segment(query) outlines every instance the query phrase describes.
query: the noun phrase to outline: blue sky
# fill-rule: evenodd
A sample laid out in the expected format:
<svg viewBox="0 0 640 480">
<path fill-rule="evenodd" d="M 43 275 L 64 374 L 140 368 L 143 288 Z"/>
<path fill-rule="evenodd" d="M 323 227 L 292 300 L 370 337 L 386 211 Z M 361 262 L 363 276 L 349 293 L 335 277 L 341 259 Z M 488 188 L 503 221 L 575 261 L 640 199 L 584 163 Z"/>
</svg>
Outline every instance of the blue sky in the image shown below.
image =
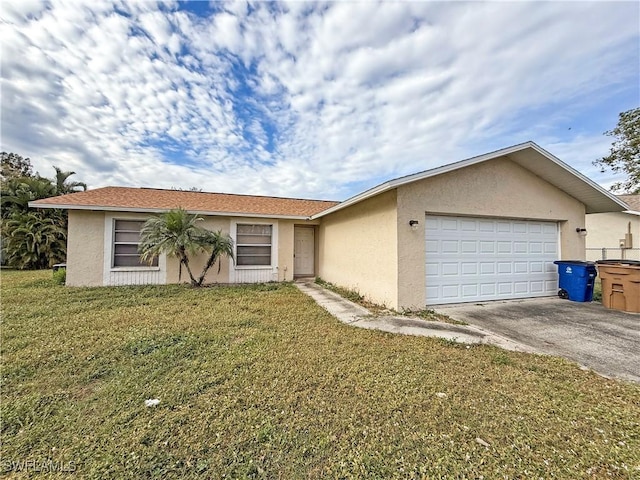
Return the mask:
<svg viewBox="0 0 640 480">
<path fill-rule="evenodd" d="M 615 126 L 619 113 L 640 106 L 640 5 L 636 2 L 251 2 L 50 2 L 12 0 L 0 3 L 2 50 L 2 150 L 28 156 L 41 175 L 53 175 L 52 164 L 75 172 L 92 188 L 109 185 L 188 188 L 195 187 L 208 191 L 274 195 L 341 200 L 383 181 L 531 140 L 607 188 L 619 177 L 601 172 L 590 163 L 608 152 L 612 139 L 602 134 Z"/>
</svg>

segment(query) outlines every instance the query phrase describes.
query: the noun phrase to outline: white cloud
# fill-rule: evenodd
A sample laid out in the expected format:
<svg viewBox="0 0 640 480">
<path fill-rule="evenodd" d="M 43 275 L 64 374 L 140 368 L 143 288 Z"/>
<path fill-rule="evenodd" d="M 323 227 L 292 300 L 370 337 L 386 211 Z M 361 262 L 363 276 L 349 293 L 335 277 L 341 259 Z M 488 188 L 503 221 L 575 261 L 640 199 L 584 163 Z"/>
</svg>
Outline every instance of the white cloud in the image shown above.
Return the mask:
<svg viewBox="0 0 640 480">
<path fill-rule="evenodd" d="M 78 178 L 95 187 L 108 184 L 167 187 L 194 186 L 215 191 L 340 198 L 356 193 L 350 189 L 531 139 L 596 180 L 609 184 L 615 180 L 591 165 L 592 160 L 605 154 L 610 140 L 601 135 L 619 110 L 636 107 L 640 60 L 637 29 L 640 7 L 630 3 L 436 3 L 428 2 L 254 3 L 213 3 L 211 16 L 204 18 L 179 10 L 177 3 L 135 2 L 80 4 L 54 3 L 44 8 L 41 4 L 24 2 L 6 7 L 2 8 L 2 117 L 3 149 L 30 156 L 42 174 L 52 163 L 78 172 Z"/>
</svg>

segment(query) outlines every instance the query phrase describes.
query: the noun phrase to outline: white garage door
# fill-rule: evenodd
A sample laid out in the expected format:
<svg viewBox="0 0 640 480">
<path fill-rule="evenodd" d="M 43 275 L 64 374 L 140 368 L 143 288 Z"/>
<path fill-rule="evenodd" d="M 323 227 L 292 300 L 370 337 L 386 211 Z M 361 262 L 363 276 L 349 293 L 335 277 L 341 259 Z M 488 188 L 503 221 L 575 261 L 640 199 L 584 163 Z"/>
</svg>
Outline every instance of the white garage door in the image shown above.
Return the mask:
<svg viewBox="0 0 640 480">
<path fill-rule="evenodd" d="M 555 222 L 440 216 L 426 215 L 426 304 L 433 305 L 450 303 L 548 296 L 557 294 L 557 267 L 552 262 L 558 259 L 558 228 Z"/>
</svg>

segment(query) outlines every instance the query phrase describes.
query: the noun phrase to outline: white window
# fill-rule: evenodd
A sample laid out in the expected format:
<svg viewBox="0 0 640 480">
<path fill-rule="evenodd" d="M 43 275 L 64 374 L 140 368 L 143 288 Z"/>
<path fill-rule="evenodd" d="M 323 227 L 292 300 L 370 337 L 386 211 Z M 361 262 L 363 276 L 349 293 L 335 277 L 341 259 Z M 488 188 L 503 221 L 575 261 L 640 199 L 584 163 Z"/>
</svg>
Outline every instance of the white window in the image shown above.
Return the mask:
<svg viewBox="0 0 640 480">
<path fill-rule="evenodd" d="M 158 257 L 154 258 L 151 264 L 141 261 L 138 249 L 140 241 L 140 231 L 145 221 L 133 220 L 114 220 L 114 227 L 113 258 L 112 267 L 158 267 Z"/>
<path fill-rule="evenodd" d="M 238 224 L 236 235 L 236 264 L 239 266 L 270 266 L 272 263 L 272 225 L 258 224 Z"/>
</svg>

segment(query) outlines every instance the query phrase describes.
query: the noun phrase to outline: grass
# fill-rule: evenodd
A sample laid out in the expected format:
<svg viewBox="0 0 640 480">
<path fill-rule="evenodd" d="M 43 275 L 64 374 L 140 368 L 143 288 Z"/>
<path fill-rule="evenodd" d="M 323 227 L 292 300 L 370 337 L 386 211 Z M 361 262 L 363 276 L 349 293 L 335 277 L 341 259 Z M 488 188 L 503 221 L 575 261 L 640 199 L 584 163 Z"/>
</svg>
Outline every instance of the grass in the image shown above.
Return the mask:
<svg viewBox="0 0 640 480">
<path fill-rule="evenodd" d="M 399 336 L 342 325 L 291 284 L 193 289 L 182 286 L 151 286 L 100 288 L 68 288 L 53 284 L 50 272 L 2 272 L 2 387 L 0 407 L 3 475 L 29 461 L 74 468 L 79 478 L 445 478 L 640 478 L 640 386 L 606 379 L 562 359 L 511 352 L 488 346 L 469 347 L 427 338 Z M 144 407 L 145 399 L 160 399 L 157 407 Z M 37 477 L 50 478 L 66 475 L 44 471 Z M 33 472 L 12 472 L 17 478 L 28 478 Z"/>
<path fill-rule="evenodd" d="M 396 311 L 372 302 L 355 290 L 341 287 L 326 281 L 319 277 L 316 277 L 315 283 L 337 294 L 350 301 L 358 304 L 368 309 L 374 315 L 391 315 L 398 316 L 417 317 L 429 321 L 437 321 L 460 325 L 466 325 L 466 323 L 461 321 L 456 320 L 446 315 L 439 313 L 432 309 L 410 310 L 404 310 L 400 312 Z"/>
<path fill-rule="evenodd" d="M 593 299 L 591 299 L 595 302 L 597 302 L 601 303 L 602 301 L 602 288 L 601 281 L 599 277 L 596 277 L 594 284 Z"/>
</svg>

